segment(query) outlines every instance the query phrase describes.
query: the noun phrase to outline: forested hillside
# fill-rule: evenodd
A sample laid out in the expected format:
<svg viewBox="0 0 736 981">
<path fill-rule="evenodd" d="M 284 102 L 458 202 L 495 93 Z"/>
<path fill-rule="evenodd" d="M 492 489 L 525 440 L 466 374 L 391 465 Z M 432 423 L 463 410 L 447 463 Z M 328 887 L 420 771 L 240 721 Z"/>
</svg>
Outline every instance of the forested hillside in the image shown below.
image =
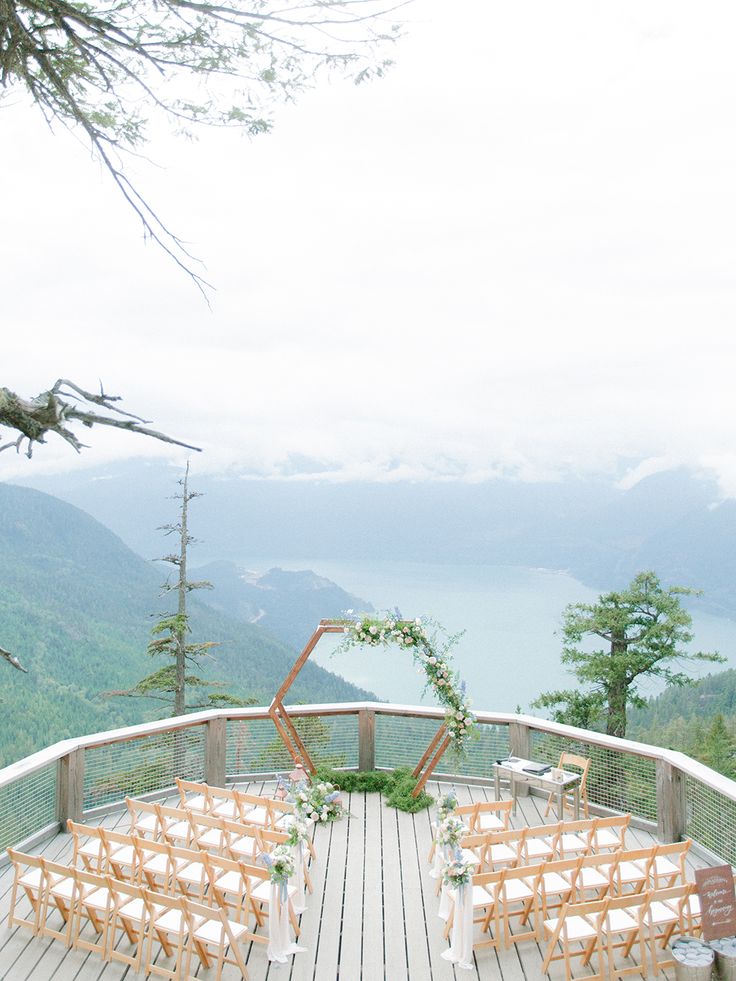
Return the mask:
<svg viewBox="0 0 736 981">
<path fill-rule="evenodd" d="M 29 670 L 24 675 L 3 663 L 0 721 L 0 765 L 7 763 L 59 739 L 160 716 L 160 709 L 144 700 L 104 697 L 104 691 L 127 688 L 151 670 L 151 661 L 145 652 L 154 615 L 168 608 L 159 588 L 166 571 L 140 558 L 107 529 L 79 509 L 37 491 L 0 483 L 0 645 L 12 650 Z M 294 651 L 259 626 L 238 621 L 191 599 L 193 638 L 220 642 L 203 672 L 211 679 L 224 682 L 228 692 L 267 703 L 294 660 Z M 294 701 L 337 701 L 366 697 L 370 695 L 311 663 L 306 666 L 290 694 Z"/>
<path fill-rule="evenodd" d="M 679 688 L 671 687 L 658 696 L 651 699 L 645 708 L 631 710 L 627 735 L 634 739 L 684 752 L 731 777 L 736 777 L 736 670 L 727 670 L 710 675 L 696 683 Z"/>
</svg>

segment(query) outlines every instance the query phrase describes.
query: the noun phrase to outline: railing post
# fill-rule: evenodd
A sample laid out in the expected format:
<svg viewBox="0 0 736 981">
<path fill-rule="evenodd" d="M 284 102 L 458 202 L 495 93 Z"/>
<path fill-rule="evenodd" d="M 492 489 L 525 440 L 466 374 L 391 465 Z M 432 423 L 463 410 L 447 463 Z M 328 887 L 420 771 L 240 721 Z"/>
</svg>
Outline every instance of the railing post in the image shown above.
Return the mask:
<svg viewBox="0 0 736 981">
<path fill-rule="evenodd" d="M 358 716 L 359 758 L 359 771 L 370 771 L 375 769 L 375 710 L 359 709 Z"/>
<path fill-rule="evenodd" d="M 656 762 L 657 792 L 657 834 L 660 841 L 664 843 L 675 842 L 681 840 L 685 832 L 687 823 L 686 802 L 686 784 L 684 776 L 681 771 L 667 760 L 659 758 Z"/>
<path fill-rule="evenodd" d="M 224 787 L 226 780 L 226 754 L 227 732 L 227 719 L 223 717 L 217 717 L 206 721 L 205 743 L 204 776 L 206 782 L 212 787 Z"/>
<path fill-rule="evenodd" d="M 67 821 L 71 819 L 76 822 L 81 822 L 83 817 L 84 791 L 84 748 L 77 748 L 59 759 L 57 763 L 57 782 L 56 813 L 57 819 L 65 831 Z"/>
</svg>

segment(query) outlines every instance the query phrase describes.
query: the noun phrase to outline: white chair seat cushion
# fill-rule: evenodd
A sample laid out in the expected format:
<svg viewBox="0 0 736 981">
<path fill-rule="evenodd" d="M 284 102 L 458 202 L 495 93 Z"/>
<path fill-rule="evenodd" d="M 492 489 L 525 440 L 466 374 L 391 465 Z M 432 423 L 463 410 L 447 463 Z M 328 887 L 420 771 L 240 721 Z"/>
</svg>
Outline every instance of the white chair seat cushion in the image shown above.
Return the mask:
<svg viewBox="0 0 736 981">
<path fill-rule="evenodd" d="M 224 873 L 216 879 L 216 887 L 227 892 L 241 895 L 245 893 L 246 889 L 243 877 L 239 872 L 232 870 Z"/>
<path fill-rule="evenodd" d="M 619 864 L 618 871 L 621 881 L 625 882 L 642 881 L 645 877 L 645 870 L 639 863 L 635 862 L 624 861 Z"/>
<path fill-rule="evenodd" d="M 224 840 L 224 836 L 223 832 L 216 828 L 212 828 L 200 835 L 197 840 L 198 845 L 207 848 L 214 848 L 218 849 L 222 847 Z"/>
<path fill-rule="evenodd" d="M 127 920 L 133 921 L 140 924 L 143 921 L 145 912 L 145 905 L 143 899 L 134 898 L 120 907 L 119 912 L 122 917 Z M 154 904 L 154 915 L 157 915 L 163 907 Z"/>
<path fill-rule="evenodd" d="M 238 854 L 251 856 L 255 855 L 257 848 L 256 839 L 246 835 L 234 841 L 230 846 L 232 851 Z"/>
<path fill-rule="evenodd" d="M 166 874 L 170 868 L 168 856 L 164 854 L 157 854 L 147 861 L 143 866 L 145 870 L 153 874 Z M 177 870 L 186 864 L 186 860 L 181 858 L 177 858 L 174 863 Z"/>
<path fill-rule="evenodd" d="M 103 849 L 103 845 L 101 840 L 97 840 L 91 839 L 84 843 L 79 849 L 79 854 L 89 858 L 99 859 Z"/>
<path fill-rule="evenodd" d="M 200 927 L 195 930 L 194 937 L 198 940 L 211 944 L 221 946 L 226 937 L 223 925 L 220 922 L 212 920 L 206 920 Z M 231 932 L 235 940 L 247 931 L 247 927 L 232 921 L 228 921 Z"/>
<path fill-rule="evenodd" d="M 51 893 L 56 897 L 62 899 L 71 899 L 75 889 L 75 883 L 73 878 L 69 877 L 65 877 L 57 881 L 51 888 Z M 91 892 L 94 887 L 86 884 L 82 884 L 81 891 L 81 895 L 84 896 Z"/>
<path fill-rule="evenodd" d="M 598 848 L 617 848 L 622 847 L 622 841 L 621 837 L 609 829 L 603 828 L 596 833 L 595 839 Z"/>
<path fill-rule="evenodd" d="M 677 912 L 670 906 L 666 903 L 658 901 L 653 901 L 648 908 L 646 916 L 648 922 L 659 925 L 660 924 L 676 922 L 679 918 Z"/>
<path fill-rule="evenodd" d="M 166 836 L 178 840 L 187 840 L 191 831 L 191 827 L 187 821 L 178 821 L 169 825 L 166 830 Z"/>
<path fill-rule="evenodd" d="M 607 932 L 614 933 L 626 932 L 638 929 L 638 923 L 636 918 L 629 912 L 625 909 L 612 909 L 607 915 L 605 928 Z"/>
<path fill-rule="evenodd" d="M 524 880 L 515 878 L 504 882 L 501 893 L 503 901 L 510 902 L 525 900 L 531 898 L 534 894 L 532 890 Z"/>
<path fill-rule="evenodd" d="M 186 809 L 202 813 L 207 812 L 209 805 L 208 798 L 204 795 L 198 795 L 186 801 L 184 805 Z"/>
<path fill-rule="evenodd" d="M 564 853 L 584 851 L 587 849 L 588 845 L 585 839 L 576 834 L 568 833 L 562 833 L 560 840 L 560 851 Z"/>
<path fill-rule="evenodd" d="M 206 870 L 204 865 L 199 862 L 192 862 L 183 868 L 177 871 L 177 878 L 191 883 L 202 884 L 206 879 Z"/>
<path fill-rule="evenodd" d="M 518 857 L 517 852 L 505 844 L 497 844 L 489 846 L 489 853 L 492 864 L 497 864 L 515 862 Z"/>
<path fill-rule="evenodd" d="M 271 887 L 271 881 L 263 880 L 252 890 L 251 894 L 254 900 L 263 903 L 270 903 Z M 290 886 L 288 888 L 288 898 L 291 899 L 296 892 L 296 887 Z"/>
<path fill-rule="evenodd" d="M 182 912 L 175 909 L 170 909 L 155 920 L 156 927 L 164 931 L 178 933 L 183 927 L 183 931 L 186 935 L 187 930 L 186 923 L 182 923 L 184 918 Z"/>
<path fill-rule="evenodd" d="M 478 856 L 474 851 L 469 849 L 463 848 L 461 851 L 462 860 L 465 862 L 474 863 L 479 866 L 480 860 Z"/>
<path fill-rule="evenodd" d="M 136 854 L 133 846 L 122 846 L 112 851 L 112 859 L 115 865 L 119 865 L 132 866 L 136 860 Z"/>
<path fill-rule="evenodd" d="M 679 874 L 680 872 L 680 867 L 672 862 L 667 858 L 663 856 L 656 856 L 654 864 L 654 868 L 657 875 L 667 877 Z"/>
<path fill-rule="evenodd" d="M 38 890 L 41 884 L 42 878 L 42 870 L 39 868 L 32 868 L 19 879 L 19 883 L 25 887 L 32 890 Z"/>
<path fill-rule="evenodd" d="M 579 940 L 592 938 L 597 935 L 596 930 L 584 917 L 578 916 L 570 916 L 565 918 L 565 925 L 564 930 L 570 940 Z M 544 925 L 546 930 L 550 933 L 554 933 L 558 923 L 558 917 L 545 921 Z"/>
<path fill-rule="evenodd" d="M 505 826 L 502 820 L 493 814 L 486 814 L 482 813 L 479 815 L 478 826 L 479 830 L 484 832 L 487 831 L 504 830 Z"/>
<path fill-rule="evenodd" d="M 691 916 L 698 917 L 701 915 L 701 904 L 699 896 L 696 894 L 692 894 L 689 898 L 686 907 Z"/>
<path fill-rule="evenodd" d="M 493 904 L 493 896 L 482 886 L 473 885 L 473 906 L 476 908 L 485 907 Z"/>
<path fill-rule="evenodd" d="M 579 881 L 585 889 L 598 889 L 606 887 L 609 883 L 610 867 L 604 866 L 602 867 L 583 867 L 580 872 Z M 608 870 L 608 874 L 603 870 Z"/>
<path fill-rule="evenodd" d="M 532 858 L 546 857 L 552 855 L 553 851 L 550 842 L 542 838 L 532 838 L 525 842 L 524 849 L 527 855 Z"/>
<path fill-rule="evenodd" d="M 546 895 L 559 895 L 569 892 L 571 888 L 571 883 L 558 873 L 553 872 L 543 874 L 540 881 L 541 888 Z"/>
<path fill-rule="evenodd" d="M 222 817 L 232 818 L 239 817 L 239 811 L 236 802 L 232 800 L 223 800 L 213 808 L 213 813 Z"/>
<path fill-rule="evenodd" d="M 258 806 L 247 812 L 245 816 L 245 822 L 253 824 L 264 825 L 268 823 L 269 819 L 269 811 L 264 807 Z"/>
<path fill-rule="evenodd" d="M 103 887 L 94 890 L 84 897 L 84 905 L 99 910 L 106 910 L 110 899 L 110 892 L 107 888 Z"/>
</svg>

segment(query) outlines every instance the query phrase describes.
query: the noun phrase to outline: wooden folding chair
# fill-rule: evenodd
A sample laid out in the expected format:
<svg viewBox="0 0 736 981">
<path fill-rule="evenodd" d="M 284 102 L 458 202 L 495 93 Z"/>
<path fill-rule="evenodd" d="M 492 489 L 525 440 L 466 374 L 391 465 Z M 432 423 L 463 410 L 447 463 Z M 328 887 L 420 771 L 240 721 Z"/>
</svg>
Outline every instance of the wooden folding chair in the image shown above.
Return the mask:
<svg viewBox="0 0 736 981">
<path fill-rule="evenodd" d="M 649 887 L 657 890 L 687 883 L 686 858 L 692 843 L 691 838 L 683 841 L 657 845 L 653 862 L 650 867 Z"/>
<path fill-rule="evenodd" d="M 619 860 L 619 853 L 601 853 L 583 855 L 576 875 L 573 902 L 577 904 L 605 898 L 613 893 L 616 880 L 616 873 Z M 591 891 L 595 892 L 594 896 L 587 895 Z"/>
<path fill-rule="evenodd" d="M 177 777 L 175 779 L 180 798 L 180 808 L 187 810 L 191 810 L 197 813 L 211 813 L 216 800 L 208 784 L 203 782 L 188 781 Z"/>
<path fill-rule="evenodd" d="M 259 903 L 252 898 L 252 888 L 270 877 L 265 868 L 252 865 L 223 856 L 209 854 L 205 854 L 204 858 L 209 880 L 208 897 L 211 905 L 216 904 L 223 908 L 234 921 L 247 926 L 251 916 L 255 919 L 256 928 L 265 926 L 265 916 Z M 254 934 L 250 938 L 259 942 L 268 942 L 268 937 Z"/>
<path fill-rule="evenodd" d="M 631 819 L 631 814 L 626 814 L 595 818 L 593 827 L 592 842 L 592 851 L 597 852 L 623 850 L 626 846 L 625 836 Z"/>
<path fill-rule="evenodd" d="M 497 898 L 496 894 L 501 875 L 500 871 L 494 872 L 482 872 L 473 875 L 471 879 L 473 910 L 473 923 L 481 925 L 481 938 L 488 934 L 486 939 L 474 939 L 472 947 L 499 947 L 501 934 L 499 922 Z M 444 934 L 445 940 L 449 937 L 454 920 L 455 913 L 456 893 L 454 889 L 448 889 L 448 893 L 451 903 L 449 915 L 445 925 Z"/>
<path fill-rule="evenodd" d="M 601 925 L 607 962 L 608 978 L 612 981 L 631 975 L 638 975 L 644 978 L 648 977 L 647 933 L 645 927 L 645 918 L 650 900 L 650 892 L 642 892 L 614 897 L 610 897 L 606 900 L 605 913 Z M 623 953 L 626 963 L 617 966 L 616 953 L 620 949 Z M 637 946 L 639 953 L 638 962 L 631 963 L 632 951 Z M 618 935 L 619 941 L 614 940 Z"/>
<path fill-rule="evenodd" d="M 210 907 L 198 904 L 189 899 L 182 899 L 182 906 L 188 929 L 184 977 L 189 978 L 192 954 L 195 950 L 204 970 L 208 969 L 215 965 L 216 969 L 214 981 L 221 981 L 224 964 L 232 964 L 240 971 L 243 978 L 248 978 L 248 973 L 240 944 L 250 940 L 246 926 L 229 920 L 224 910 L 219 907 Z M 225 956 L 228 949 L 231 957 Z"/>
<path fill-rule="evenodd" d="M 135 883 L 123 882 L 108 875 L 107 880 L 112 899 L 112 907 L 108 932 L 108 959 L 128 966 L 137 974 L 141 970 L 151 915 L 161 913 L 164 909 L 153 901 L 146 902 L 143 887 Z M 132 948 L 132 952 L 127 952 L 119 946 L 126 939 Z M 120 938 L 115 940 L 119 931 Z"/>
<path fill-rule="evenodd" d="M 648 936 L 650 960 L 655 974 L 659 974 L 661 970 L 673 967 L 676 962 L 670 957 L 659 958 L 657 948 L 666 949 L 673 935 L 677 932 L 681 935 L 691 935 L 693 926 L 689 908 L 688 901 L 695 887 L 691 882 L 676 886 L 649 892 L 649 900 L 644 918 Z"/>
<path fill-rule="evenodd" d="M 38 934 L 42 899 L 46 886 L 46 880 L 42 860 L 39 856 L 30 855 L 8 848 L 7 853 L 13 866 L 14 874 L 8 917 L 8 927 L 11 928 L 16 925 L 28 927 L 34 934 Z M 23 892 L 30 904 L 33 915 L 30 919 L 17 915 L 16 908 L 19 896 L 19 890 Z"/>
<path fill-rule="evenodd" d="M 558 916 L 544 921 L 543 932 L 548 941 L 540 973 L 546 976 L 552 963 L 561 960 L 564 964 L 566 981 L 573 981 L 573 960 L 580 958 L 583 966 L 588 966 L 595 953 L 597 961 L 597 972 L 577 977 L 587 981 L 605 981 L 602 924 L 608 900 L 603 899 L 585 903 L 564 905 Z M 559 945 L 560 953 L 554 953 Z"/>
<path fill-rule="evenodd" d="M 49 861 L 41 858 L 44 875 L 44 887 L 40 902 L 40 910 L 38 935 L 58 940 L 70 947 L 71 941 L 72 918 L 71 913 L 79 894 L 91 891 L 94 887 L 78 881 L 75 875 L 76 870 L 62 864 Z M 59 927 L 52 925 L 52 919 L 57 911 L 61 915 L 63 926 Z"/>
<path fill-rule="evenodd" d="M 541 863 L 532 866 L 522 866 L 501 869 L 496 894 L 497 914 L 501 922 L 505 948 L 522 941 L 539 939 L 541 922 L 537 914 L 540 901 L 540 883 L 545 864 Z M 511 921 L 517 918 L 523 927 L 528 923 L 530 916 L 533 924 L 532 929 L 522 932 L 513 933 L 511 929 Z"/>
<path fill-rule="evenodd" d="M 651 880 L 652 868 L 656 854 L 657 845 L 619 853 L 619 860 L 616 868 L 615 883 L 615 892 L 619 895 L 625 894 L 629 889 L 634 893 L 641 893 L 647 888 Z"/>
<path fill-rule="evenodd" d="M 186 943 L 189 933 L 189 922 L 185 914 L 185 898 L 178 896 L 171 896 L 144 889 L 143 894 L 148 924 L 148 932 L 145 947 L 145 962 L 143 968 L 146 975 L 151 974 L 173 981 L 189 981 L 189 977 L 183 973 L 186 956 Z M 154 940 L 159 943 L 166 957 L 174 960 L 173 967 L 157 962 L 154 953 Z"/>
<path fill-rule="evenodd" d="M 562 835 L 563 821 L 556 824 L 544 825 L 527 828 L 519 850 L 519 860 L 521 865 L 528 865 L 538 861 L 545 861 L 550 860 L 559 854 L 559 843 Z"/>
<path fill-rule="evenodd" d="M 564 821 L 557 843 L 557 854 L 559 858 L 566 858 L 575 855 L 589 854 L 592 850 L 595 819 L 585 818 L 575 821 Z"/>
<path fill-rule="evenodd" d="M 559 760 L 558 767 L 569 772 L 580 771 L 581 777 L 578 788 L 580 806 L 584 817 L 589 817 L 589 811 L 587 791 L 587 780 L 591 759 L 572 753 L 562 752 Z M 574 811 L 574 801 L 572 791 L 564 794 L 563 807 L 565 811 Z M 545 813 L 546 817 L 556 805 L 557 793 L 550 793 L 548 797 Z"/>
<path fill-rule="evenodd" d="M 70 943 L 72 947 L 96 953 L 106 958 L 109 938 L 109 929 L 113 904 L 112 895 L 107 877 L 81 869 L 74 869 L 73 874 L 77 887 L 74 894 L 70 909 Z M 98 937 L 93 939 L 88 939 L 82 935 L 82 930 L 88 921 Z"/>
</svg>

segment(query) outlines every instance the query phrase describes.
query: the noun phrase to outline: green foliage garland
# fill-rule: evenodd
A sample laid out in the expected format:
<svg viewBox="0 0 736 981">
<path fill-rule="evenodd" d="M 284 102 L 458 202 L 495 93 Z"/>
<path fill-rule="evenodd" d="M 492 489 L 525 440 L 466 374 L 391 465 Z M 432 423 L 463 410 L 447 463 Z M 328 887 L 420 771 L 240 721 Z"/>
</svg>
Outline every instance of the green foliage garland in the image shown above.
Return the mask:
<svg viewBox="0 0 736 981">
<path fill-rule="evenodd" d="M 415 661 L 426 674 L 426 687 L 431 688 L 440 703 L 445 709 L 445 722 L 455 750 L 460 752 L 464 749 L 468 738 L 474 730 L 476 718 L 471 710 L 464 683 L 452 668 L 450 651 L 460 635 L 451 636 L 441 646 L 438 641 L 438 634 L 443 631 L 439 624 L 426 620 L 427 625 L 435 628 L 431 636 L 427 632 L 420 617 L 410 622 L 387 615 L 383 619 L 360 614 L 354 621 L 345 621 L 345 636 L 339 650 L 346 650 L 358 645 L 385 646 L 394 643 L 403 648 L 410 650 Z"/>
</svg>

